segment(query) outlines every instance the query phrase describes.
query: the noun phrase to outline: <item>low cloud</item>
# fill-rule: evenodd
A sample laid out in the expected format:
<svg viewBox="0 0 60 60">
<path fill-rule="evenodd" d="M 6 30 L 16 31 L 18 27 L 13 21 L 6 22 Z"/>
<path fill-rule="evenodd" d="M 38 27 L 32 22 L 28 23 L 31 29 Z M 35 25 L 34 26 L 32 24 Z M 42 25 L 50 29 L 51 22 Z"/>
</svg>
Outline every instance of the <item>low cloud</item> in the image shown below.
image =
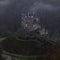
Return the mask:
<svg viewBox="0 0 60 60">
<path fill-rule="evenodd" d="M 50 4 L 46 4 L 42 2 L 36 2 L 31 6 L 30 11 L 32 11 L 37 12 L 35 11 L 40 10 L 45 11 L 43 10 L 47 11 L 45 10 L 52 11 L 56 11 L 60 9 L 60 7 L 59 6 L 55 6 Z"/>
<path fill-rule="evenodd" d="M 23 11 L 28 11 L 29 10 L 33 12 L 34 11 L 35 12 L 39 10 L 44 11 L 50 11 L 48 12 L 52 11 L 50 12 L 55 11 L 56 11 L 60 10 L 60 5 L 57 3 L 60 2 L 59 0 L 36 0 L 38 1 L 34 0 L 0 0 L 0 15 L 4 14 L 6 11 L 7 10 L 11 11 L 10 10 L 13 12 L 16 12 L 18 14 L 20 11 L 25 12 Z M 59 5 L 59 6 L 58 7 L 58 5 Z M 12 8 L 11 9 L 11 7 L 12 7 Z"/>
<path fill-rule="evenodd" d="M 4 6 L 10 3 L 10 0 L 1 0 L 0 3 L 0 5 Z"/>
<path fill-rule="evenodd" d="M 6 10 L 9 6 L 11 4 L 11 0 L 0 0 L 0 14 L 1 16 L 4 12 L 5 13 Z"/>
</svg>

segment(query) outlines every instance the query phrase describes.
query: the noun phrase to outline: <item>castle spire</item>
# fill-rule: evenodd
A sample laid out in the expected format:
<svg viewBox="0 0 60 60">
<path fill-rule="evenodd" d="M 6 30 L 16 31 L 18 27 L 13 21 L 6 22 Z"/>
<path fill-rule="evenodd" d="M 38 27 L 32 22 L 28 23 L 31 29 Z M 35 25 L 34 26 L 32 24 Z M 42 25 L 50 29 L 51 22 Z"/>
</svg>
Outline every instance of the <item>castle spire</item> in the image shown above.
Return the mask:
<svg viewBox="0 0 60 60">
<path fill-rule="evenodd" d="M 35 13 L 33 11 L 33 17 Z"/>
<path fill-rule="evenodd" d="M 29 11 L 28 13 L 28 18 L 29 16 Z"/>
</svg>

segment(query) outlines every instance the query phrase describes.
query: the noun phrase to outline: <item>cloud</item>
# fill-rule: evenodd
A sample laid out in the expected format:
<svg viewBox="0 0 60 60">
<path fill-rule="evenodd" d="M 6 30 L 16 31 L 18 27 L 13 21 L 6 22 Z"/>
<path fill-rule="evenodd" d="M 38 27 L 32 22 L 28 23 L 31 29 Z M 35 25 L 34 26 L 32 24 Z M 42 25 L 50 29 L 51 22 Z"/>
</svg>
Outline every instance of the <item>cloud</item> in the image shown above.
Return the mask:
<svg viewBox="0 0 60 60">
<path fill-rule="evenodd" d="M 28 11 L 28 10 L 36 12 L 37 10 L 46 11 L 56 11 L 60 10 L 60 6 L 58 3 L 59 2 L 60 2 L 59 0 L 36 0 L 38 1 L 34 0 L 0 0 L 0 15 L 6 12 L 6 11 L 8 7 L 8 11 L 10 9 L 12 12 L 17 12 L 17 13 L 21 11 L 24 12 L 24 11 Z M 13 9 L 11 9 L 9 8 L 13 7 Z M 57 6 L 58 4 L 59 6 Z"/>
<path fill-rule="evenodd" d="M 4 6 L 10 3 L 10 0 L 1 0 L 0 3 L 0 5 Z"/>
<path fill-rule="evenodd" d="M 60 9 L 60 7 L 59 6 L 55 6 L 51 4 L 47 4 L 42 2 L 36 2 L 31 6 L 30 11 L 34 11 L 37 12 L 35 11 L 40 10 L 45 11 L 43 10 L 47 11 L 45 10 L 52 11 L 56 11 Z"/>
<path fill-rule="evenodd" d="M 0 15 L 4 14 L 6 10 L 9 6 L 11 4 L 11 0 L 0 0 Z"/>
</svg>

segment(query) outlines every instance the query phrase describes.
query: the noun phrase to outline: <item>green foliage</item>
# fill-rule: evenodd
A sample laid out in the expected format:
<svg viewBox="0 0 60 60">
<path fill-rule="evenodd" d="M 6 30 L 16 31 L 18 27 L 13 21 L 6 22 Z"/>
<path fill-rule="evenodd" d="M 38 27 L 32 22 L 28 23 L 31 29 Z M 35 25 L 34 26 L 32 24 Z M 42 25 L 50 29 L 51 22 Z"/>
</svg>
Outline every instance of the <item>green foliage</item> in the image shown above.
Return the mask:
<svg viewBox="0 0 60 60">
<path fill-rule="evenodd" d="M 15 33 L 9 32 L 8 31 L 7 36 L 8 38 L 13 39 L 17 39 L 17 35 Z"/>
<path fill-rule="evenodd" d="M 6 37 L 2 38 L 0 38 L 0 43 L 6 39 Z"/>
<path fill-rule="evenodd" d="M 50 42 L 48 42 L 48 40 L 46 36 L 41 36 L 39 34 L 37 34 L 34 32 L 32 33 L 32 32 L 27 34 L 21 34 L 16 32 L 15 33 L 12 33 L 12 32 L 8 32 L 7 36 L 11 42 L 13 42 L 13 43 L 9 43 L 17 48 L 12 47 L 12 48 L 17 49 L 16 51 L 18 50 L 18 51 L 20 51 L 19 48 L 21 48 L 21 52 L 23 54 L 24 53 L 25 55 L 29 55 L 31 53 L 31 54 L 34 54 L 37 53 L 37 56 L 38 54 L 43 54 L 47 52 Z M 32 44 L 32 42 L 37 42 L 34 44 L 33 49 L 32 48 L 30 49 L 27 43 L 29 42 L 30 44 Z M 19 44 L 22 42 L 22 43 L 25 43 L 25 44 L 23 48 L 22 47 L 20 47 L 20 45 Z M 25 49 L 25 45 L 27 44 L 26 49 Z M 37 53 L 38 50 L 40 51 Z M 18 42 L 16 40 L 19 40 Z M 36 47 L 36 49 L 34 47 Z M 8 41 L 8 42 L 10 42 Z M 17 45 L 19 45 L 17 46 Z M 35 51 L 35 50 L 37 50 Z M 30 42 L 31 42 L 31 43 Z M 14 43 L 14 44 L 13 44 Z M 35 50 L 34 50 L 35 49 Z M 40 49 L 40 50 L 39 49 Z M 18 53 L 19 53 L 19 52 Z"/>
</svg>

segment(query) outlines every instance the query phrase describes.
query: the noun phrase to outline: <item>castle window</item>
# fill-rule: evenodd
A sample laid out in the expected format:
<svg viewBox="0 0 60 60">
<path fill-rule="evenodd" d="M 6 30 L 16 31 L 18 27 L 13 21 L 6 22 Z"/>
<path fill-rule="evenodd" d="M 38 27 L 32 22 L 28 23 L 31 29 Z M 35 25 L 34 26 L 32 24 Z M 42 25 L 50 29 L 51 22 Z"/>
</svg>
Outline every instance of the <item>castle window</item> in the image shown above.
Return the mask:
<svg viewBox="0 0 60 60">
<path fill-rule="evenodd" d="M 39 20 L 37 17 L 36 19 L 37 23 Z"/>
<path fill-rule="evenodd" d="M 24 17 L 27 18 L 27 16 Z"/>
<path fill-rule="evenodd" d="M 25 27 L 28 27 L 28 24 L 26 24 Z"/>
<path fill-rule="evenodd" d="M 30 17 L 33 18 L 33 16 Z"/>
</svg>

